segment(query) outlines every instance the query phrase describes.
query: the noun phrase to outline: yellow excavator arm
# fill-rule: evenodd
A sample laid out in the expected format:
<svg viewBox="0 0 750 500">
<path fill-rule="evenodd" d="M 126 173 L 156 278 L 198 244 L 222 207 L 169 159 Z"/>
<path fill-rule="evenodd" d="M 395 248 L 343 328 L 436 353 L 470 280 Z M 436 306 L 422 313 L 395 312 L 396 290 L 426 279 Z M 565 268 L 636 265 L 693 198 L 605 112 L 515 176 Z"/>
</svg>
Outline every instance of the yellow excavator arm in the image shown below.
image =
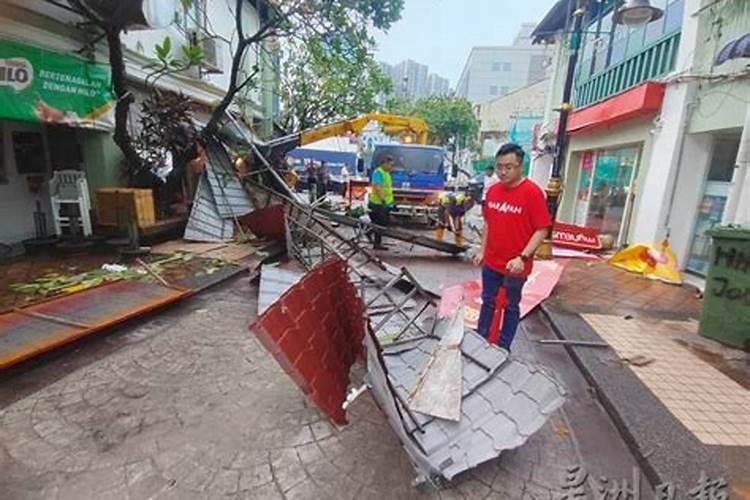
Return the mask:
<svg viewBox="0 0 750 500">
<path fill-rule="evenodd" d="M 407 134 L 414 136 L 416 144 L 426 144 L 428 128 L 426 123 L 420 118 L 378 113 L 370 113 L 351 119 L 343 120 L 332 124 L 300 132 L 300 145 L 306 145 L 329 137 L 345 135 L 347 133 L 359 134 L 372 120 L 381 123 L 385 133 L 390 135 Z"/>
</svg>

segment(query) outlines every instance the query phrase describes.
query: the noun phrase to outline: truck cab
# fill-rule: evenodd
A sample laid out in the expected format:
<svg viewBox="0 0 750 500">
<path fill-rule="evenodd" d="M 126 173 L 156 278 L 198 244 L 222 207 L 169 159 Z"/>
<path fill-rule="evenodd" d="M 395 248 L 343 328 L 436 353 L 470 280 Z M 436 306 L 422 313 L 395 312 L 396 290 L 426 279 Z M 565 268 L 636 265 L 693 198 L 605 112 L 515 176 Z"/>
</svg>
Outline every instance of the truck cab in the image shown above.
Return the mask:
<svg viewBox="0 0 750 500">
<path fill-rule="evenodd" d="M 394 168 L 392 174 L 394 189 L 417 190 L 442 190 L 445 185 L 445 175 L 444 152 L 443 148 L 435 146 L 392 144 L 375 145 L 368 174 L 371 174 L 389 155 L 394 161 Z"/>
<path fill-rule="evenodd" d="M 435 146 L 404 144 L 380 144 L 375 146 L 368 170 L 368 177 L 372 177 L 372 173 L 389 155 L 394 161 L 394 167 L 391 175 L 393 182 L 395 205 L 392 215 L 397 217 L 414 220 L 420 220 L 428 224 L 437 212 L 437 197 L 444 188 L 446 183 L 445 152 L 443 148 Z"/>
</svg>

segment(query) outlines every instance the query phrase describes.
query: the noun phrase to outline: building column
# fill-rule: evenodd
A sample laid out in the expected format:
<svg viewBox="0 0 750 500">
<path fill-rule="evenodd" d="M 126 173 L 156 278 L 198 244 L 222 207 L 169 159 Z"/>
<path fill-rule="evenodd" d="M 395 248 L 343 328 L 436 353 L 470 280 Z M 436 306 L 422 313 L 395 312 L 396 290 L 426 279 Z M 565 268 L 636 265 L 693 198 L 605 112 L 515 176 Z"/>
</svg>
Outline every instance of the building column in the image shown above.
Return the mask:
<svg viewBox="0 0 750 500">
<path fill-rule="evenodd" d="M 639 176 L 644 175 L 645 179 L 639 183 L 643 190 L 635 196 L 640 199 L 633 215 L 632 233 L 629 241 L 647 243 L 656 242 L 665 237 L 669 229 L 669 214 L 673 200 L 673 192 L 682 160 L 686 129 L 690 116 L 690 101 L 693 94 L 687 83 L 667 86 L 657 129 L 652 132 L 654 136 L 650 155 L 641 159 Z"/>
<path fill-rule="evenodd" d="M 676 187 L 677 175 L 685 156 L 683 146 L 690 117 L 694 92 L 693 85 L 686 83 L 674 83 L 667 86 L 658 125 L 654 133 L 653 145 L 650 157 L 641 159 L 641 174 L 646 176 L 642 192 L 635 195 L 641 198 L 634 216 L 630 241 L 647 243 L 656 242 L 666 236 L 670 228 L 669 216 L 674 199 L 673 194 Z M 692 68 L 698 41 L 699 16 L 691 16 L 700 8 L 701 0 L 689 0 L 685 2 L 681 39 L 674 72 L 679 74 Z"/>
<path fill-rule="evenodd" d="M 736 166 L 733 177 L 723 221 L 724 224 L 750 225 L 750 172 L 747 170 L 750 169 L 750 106 L 747 111 L 739 149 L 736 162 Z"/>
<path fill-rule="evenodd" d="M 704 191 L 705 181 L 710 165 L 713 143 L 713 136 L 707 132 L 703 134 L 689 134 L 685 136 L 682 156 L 684 168 L 678 169 L 675 187 L 675 194 L 668 218 L 668 225 L 670 232 L 670 243 L 676 255 L 680 268 L 684 268 L 689 257 L 698 207 Z"/>
</svg>

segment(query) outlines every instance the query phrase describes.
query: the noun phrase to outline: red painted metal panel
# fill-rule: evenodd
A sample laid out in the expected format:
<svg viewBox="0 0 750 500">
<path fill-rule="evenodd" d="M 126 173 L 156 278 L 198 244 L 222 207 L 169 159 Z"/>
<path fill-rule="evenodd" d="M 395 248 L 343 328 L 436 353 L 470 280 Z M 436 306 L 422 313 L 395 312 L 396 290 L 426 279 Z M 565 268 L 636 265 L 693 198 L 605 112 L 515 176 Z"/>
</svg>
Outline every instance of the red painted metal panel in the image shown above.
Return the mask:
<svg viewBox="0 0 750 500">
<path fill-rule="evenodd" d="M 276 241 L 282 242 L 286 242 L 284 213 L 282 205 L 269 205 L 271 206 L 256 210 L 249 214 L 239 218 L 240 224 L 248 228 L 256 235 L 262 237 L 266 237 Z"/>
<path fill-rule="evenodd" d="M 640 116 L 657 113 L 661 108 L 666 85 L 662 83 L 648 82 L 594 105 L 583 108 L 572 113 L 569 118 L 567 132 L 571 134 L 596 127 L 605 126 Z"/>
<path fill-rule="evenodd" d="M 356 290 L 348 278 L 346 263 L 334 257 L 321 264 L 305 275 L 302 280 L 291 288 L 250 326 L 251 330 L 308 397 L 315 404 L 337 424 L 346 424 L 346 417 L 342 405 L 346 397 L 350 370 L 357 357 L 362 354 L 365 331 L 365 307 Z"/>
<path fill-rule="evenodd" d="M 153 283 L 121 280 L 104 284 L 96 287 L 31 305 L 15 311 L 0 315 L 0 370 L 8 368 L 25 360 L 34 357 L 83 337 L 94 334 L 177 301 L 191 294 L 190 290 L 178 288 L 169 288 Z"/>
</svg>

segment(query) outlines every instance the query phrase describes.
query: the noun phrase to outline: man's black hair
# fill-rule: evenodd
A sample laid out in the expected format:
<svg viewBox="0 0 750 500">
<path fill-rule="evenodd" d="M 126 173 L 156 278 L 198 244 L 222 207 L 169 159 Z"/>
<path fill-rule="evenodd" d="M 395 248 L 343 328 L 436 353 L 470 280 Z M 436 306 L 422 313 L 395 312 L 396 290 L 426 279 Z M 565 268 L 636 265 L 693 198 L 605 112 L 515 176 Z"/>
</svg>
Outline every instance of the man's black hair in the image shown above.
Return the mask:
<svg viewBox="0 0 750 500">
<path fill-rule="evenodd" d="M 520 145 L 513 143 L 506 143 L 499 148 L 495 156 L 496 158 L 502 156 L 510 154 L 514 154 L 518 159 L 519 163 L 523 164 L 525 153 L 523 149 Z"/>
</svg>

